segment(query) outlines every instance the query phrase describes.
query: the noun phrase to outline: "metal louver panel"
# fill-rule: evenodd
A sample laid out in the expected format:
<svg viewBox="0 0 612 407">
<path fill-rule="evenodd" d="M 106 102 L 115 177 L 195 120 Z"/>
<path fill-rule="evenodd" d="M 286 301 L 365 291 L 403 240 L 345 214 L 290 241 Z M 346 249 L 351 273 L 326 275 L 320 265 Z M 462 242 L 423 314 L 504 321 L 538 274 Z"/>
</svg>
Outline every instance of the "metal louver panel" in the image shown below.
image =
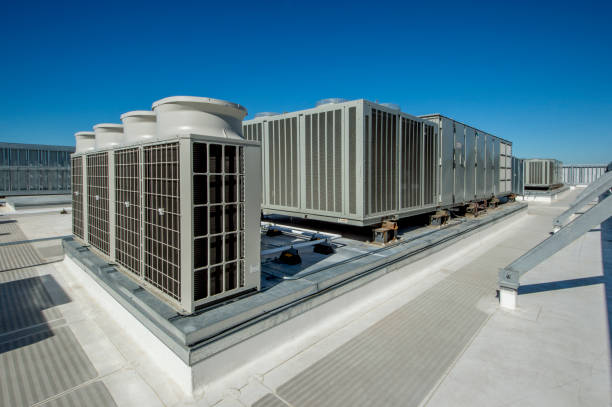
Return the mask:
<svg viewBox="0 0 612 407">
<path fill-rule="evenodd" d="M 426 124 L 424 126 L 424 166 L 423 189 L 423 205 L 427 206 L 435 204 L 437 172 L 436 173 L 437 165 L 436 155 L 437 153 L 435 131 L 434 126 Z"/>
<path fill-rule="evenodd" d="M 180 198 L 179 167 L 179 143 L 168 143 L 143 147 L 144 175 L 143 173 L 144 217 L 144 280 L 176 300 L 181 301 L 180 288 L 181 277 L 180 272 Z"/>
<path fill-rule="evenodd" d="M 88 217 L 87 223 L 88 227 L 88 243 L 105 254 L 109 255 L 110 246 L 109 225 L 109 182 L 108 154 L 104 152 L 86 156 L 87 174 L 87 201 L 88 209 L 87 213 Z"/>
<path fill-rule="evenodd" d="M 71 167 L 72 175 L 72 230 L 74 235 L 84 240 L 83 207 L 83 156 L 71 158 L 72 169 Z"/>
<path fill-rule="evenodd" d="M 193 142 L 193 232 L 194 298 L 196 302 L 209 297 L 232 291 L 244 286 L 245 277 L 244 222 L 245 203 L 244 184 L 244 154 L 243 147 L 210 143 Z"/>
<path fill-rule="evenodd" d="M 349 213 L 356 214 L 357 210 L 356 205 L 357 207 L 357 158 L 356 154 L 357 146 L 357 138 L 356 107 L 349 107 L 349 114 L 348 140 L 349 148 L 349 160 L 348 164 L 349 168 L 349 177 L 348 181 L 349 197 Z M 341 132 L 339 120 L 339 111 L 336 120 L 336 146 L 341 146 L 340 142 Z M 336 179 L 341 179 L 340 165 L 337 167 Z M 336 161 L 339 162 L 341 159 L 340 151 L 337 151 Z M 336 193 L 339 194 L 337 200 L 341 195 L 341 188 L 336 188 Z M 341 211 L 337 206 L 336 211 Z"/>
<path fill-rule="evenodd" d="M 116 239 L 115 250 L 115 256 L 116 262 L 135 274 L 141 276 L 141 218 L 140 169 L 140 150 L 136 148 L 114 151 L 115 159 L 115 235 Z"/>
<path fill-rule="evenodd" d="M 397 157 L 398 153 L 397 142 L 397 115 L 376 109 L 372 109 L 372 126 L 370 140 L 366 147 L 368 150 L 369 158 L 366 162 L 366 166 L 371 167 L 371 179 L 369 183 L 370 189 L 368 199 L 371 199 L 370 214 L 382 213 L 392 211 L 397 209 L 398 180 L 397 165 Z"/>
<path fill-rule="evenodd" d="M 401 153 L 403 160 L 403 164 L 401 174 L 401 204 L 403 208 L 417 207 L 421 205 L 421 193 L 420 189 L 421 179 L 421 144 L 420 123 L 409 119 L 401 118 L 401 138 L 402 142 Z"/>
<path fill-rule="evenodd" d="M 305 160 L 306 208 L 333 213 L 341 213 L 343 208 L 342 193 L 343 186 L 342 171 L 344 164 L 342 159 L 343 155 L 342 136 L 342 110 L 336 109 L 318 113 L 305 115 Z M 296 173 L 295 179 L 297 183 L 298 178 Z"/>
</svg>

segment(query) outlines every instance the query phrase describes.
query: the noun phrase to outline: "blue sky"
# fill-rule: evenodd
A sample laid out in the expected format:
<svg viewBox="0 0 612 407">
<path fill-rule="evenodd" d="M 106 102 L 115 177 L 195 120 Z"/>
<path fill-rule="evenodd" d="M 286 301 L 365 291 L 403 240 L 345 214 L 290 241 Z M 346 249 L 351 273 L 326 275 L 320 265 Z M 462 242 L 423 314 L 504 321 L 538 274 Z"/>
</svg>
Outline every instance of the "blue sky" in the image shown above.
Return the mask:
<svg viewBox="0 0 612 407">
<path fill-rule="evenodd" d="M 402 110 L 413 115 L 439 112 L 515 142 L 515 153 L 520 157 L 550 156 L 568 163 L 602 163 L 612 161 L 612 3 L 508 2 L 393 3 L 389 2 L 188 2 L 5 2 L 0 8 L 0 141 L 73 145 L 73 134 L 101 122 L 119 122 L 119 115 L 125 111 L 150 108 L 152 101 L 171 95 L 195 95 L 226 99 L 246 106 L 251 116 L 258 111 L 290 111 L 310 107 L 319 99 L 328 97 L 361 98 L 401 104 Z"/>
</svg>

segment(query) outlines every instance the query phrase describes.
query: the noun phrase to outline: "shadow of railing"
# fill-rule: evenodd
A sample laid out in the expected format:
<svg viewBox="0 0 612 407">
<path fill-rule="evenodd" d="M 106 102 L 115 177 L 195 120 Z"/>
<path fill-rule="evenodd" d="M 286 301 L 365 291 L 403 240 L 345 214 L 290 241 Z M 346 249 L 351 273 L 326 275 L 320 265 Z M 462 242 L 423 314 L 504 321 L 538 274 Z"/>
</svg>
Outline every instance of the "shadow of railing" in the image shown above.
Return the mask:
<svg viewBox="0 0 612 407">
<path fill-rule="evenodd" d="M 61 319 L 62 315 L 58 310 L 52 310 L 53 307 L 71 302 L 70 298 L 51 275 L 44 275 L 10 281 L 0 284 L 0 354 L 46 339 L 54 335 L 49 322 Z"/>
</svg>

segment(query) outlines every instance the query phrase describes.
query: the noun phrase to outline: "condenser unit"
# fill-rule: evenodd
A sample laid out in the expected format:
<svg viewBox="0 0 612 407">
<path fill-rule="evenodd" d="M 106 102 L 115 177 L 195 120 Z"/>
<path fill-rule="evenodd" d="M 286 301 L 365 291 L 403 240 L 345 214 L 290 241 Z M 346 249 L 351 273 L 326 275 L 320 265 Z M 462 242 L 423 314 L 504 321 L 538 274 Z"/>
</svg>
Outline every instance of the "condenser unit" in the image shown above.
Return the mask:
<svg viewBox="0 0 612 407">
<path fill-rule="evenodd" d="M 398 105 L 373 103 L 365 100 L 346 101 L 339 99 L 325 99 L 311 109 L 275 115 L 263 115 L 243 123 L 243 133 L 247 139 L 260 142 L 262 146 L 262 177 L 263 181 L 262 207 L 265 214 L 278 214 L 361 226 L 377 224 L 386 219 L 397 219 L 510 193 L 510 182 L 507 157 L 511 152 L 511 143 L 439 115 L 416 117 L 401 112 Z"/>
<path fill-rule="evenodd" d="M 117 264 L 119 268 L 147 289 L 181 311 L 191 313 L 198 307 L 260 288 L 260 179 L 261 155 L 258 143 L 244 140 L 241 134 L 241 121 L 247 112 L 239 105 L 214 99 L 191 97 L 171 97 L 153 103 L 153 112 L 137 111 L 122 115 L 124 139 L 111 150 L 85 153 L 84 160 L 100 160 L 99 155 L 103 153 L 108 160 L 106 168 L 110 182 L 109 214 L 108 245 L 104 245 L 91 232 L 84 240 L 93 246 L 102 257 Z M 87 191 L 86 202 L 94 198 L 90 189 L 100 190 L 95 178 L 90 178 L 87 168 L 87 181 L 82 188 Z M 73 157 L 74 171 L 78 171 L 79 154 Z M 92 231 L 97 233 L 97 227 L 90 225 Z"/>
<path fill-rule="evenodd" d="M 555 159 L 525 159 L 524 164 L 525 188 L 530 189 L 547 189 L 564 184 L 563 183 L 562 162 Z"/>
</svg>

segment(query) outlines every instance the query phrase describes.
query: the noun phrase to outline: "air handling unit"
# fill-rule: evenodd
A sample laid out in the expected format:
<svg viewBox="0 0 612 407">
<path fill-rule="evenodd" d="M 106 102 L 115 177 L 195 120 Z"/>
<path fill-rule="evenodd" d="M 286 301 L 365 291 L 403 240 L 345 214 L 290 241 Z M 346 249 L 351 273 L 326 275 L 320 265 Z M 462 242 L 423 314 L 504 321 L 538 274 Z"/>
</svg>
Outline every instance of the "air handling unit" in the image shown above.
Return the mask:
<svg viewBox="0 0 612 407">
<path fill-rule="evenodd" d="M 553 189 L 559 187 L 563 184 L 563 175 L 562 162 L 555 159 L 525 159 L 524 162 L 525 189 L 538 190 L 544 190 Z"/>
<path fill-rule="evenodd" d="M 443 206 L 462 204 L 475 201 L 479 201 L 511 194 L 512 190 L 512 143 L 468 125 L 439 114 L 434 114 L 421 117 L 437 124 L 440 134 L 440 149 L 441 175 L 440 180 L 441 202 Z"/>
<path fill-rule="evenodd" d="M 459 186 L 456 191 L 454 180 L 465 179 L 465 170 L 455 178 L 455 158 L 459 165 L 465 165 L 465 149 L 462 144 L 461 150 L 464 155 L 455 157 L 455 134 L 451 131 L 439 132 L 439 122 L 436 115 L 421 118 L 402 113 L 397 105 L 375 103 L 364 100 L 347 101 L 328 98 L 310 109 L 288 113 L 262 116 L 243 122 L 243 133 L 247 139 L 262 142 L 262 175 L 263 183 L 262 206 L 264 214 L 278 214 L 361 226 L 376 225 L 387 219 L 398 219 L 454 206 L 477 199 L 486 199 L 506 193 L 511 184 L 506 185 L 506 171 L 501 176 L 500 139 L 489 135 L 489 156 L 483 152 L 482 176 L 481 183 L 485 182 L 484 168 L 490 168 L 488 176 L 489 186 L 482 185 L 482 193 L 459 194 Z M 511 147 L 502 154 L 511 154 Z"/>
<path fill-rule="evenodd" d="M 180 96 L 163 99 L 153 103 L 153 111 L 135 111 L 122 114 L 124 141 L 113 148 L 109 163 L 112 195 L 111 203 L 112 211 L 110 233 L 113 248 L 107 253 L 92 244 L 88 235 L 75 235 L 96 248 L 96 252 L 106 260 L 113 262 L 145 288 L 183 312 L 192 313 L 199 307 L 260 288 L 260 235 L 259 228 L 260 206 L 260 148 L 258 143 L 244 140 L 241 134 L 241 121 L 247 112 L 242 106 L 216 99 Z M 82 155 L 73 156 L 74 171 L 78 172 L 79 159 Z M 86 182 L 75 187 L 88 191 L 89 187 Z M 96 155 L 97 151 L 84 156 Z"/>
</svg>

